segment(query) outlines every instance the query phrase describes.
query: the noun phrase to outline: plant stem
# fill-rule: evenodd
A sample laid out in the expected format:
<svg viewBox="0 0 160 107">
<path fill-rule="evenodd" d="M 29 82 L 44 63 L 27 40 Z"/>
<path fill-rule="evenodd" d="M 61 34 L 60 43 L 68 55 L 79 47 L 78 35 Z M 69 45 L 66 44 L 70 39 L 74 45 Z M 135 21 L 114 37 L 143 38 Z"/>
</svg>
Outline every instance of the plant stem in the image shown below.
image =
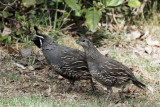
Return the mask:
<svg viewBox="0 0 160 107">
<path fill-rule="evenodd" d="M 57 15 L 58 4 L 58 0 L 56 0 L 56 11 L 54 19 L 54 24 L 53 29 L 55 30 L 56 27 Z"/>
</svg>

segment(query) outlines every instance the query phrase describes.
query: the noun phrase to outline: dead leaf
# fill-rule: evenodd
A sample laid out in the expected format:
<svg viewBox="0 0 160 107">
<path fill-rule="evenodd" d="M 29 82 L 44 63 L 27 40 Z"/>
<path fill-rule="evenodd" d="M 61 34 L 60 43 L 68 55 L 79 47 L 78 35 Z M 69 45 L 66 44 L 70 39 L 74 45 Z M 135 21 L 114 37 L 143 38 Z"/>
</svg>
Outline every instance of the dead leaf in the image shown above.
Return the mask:
<svg viewBox="0 0 160 107">
<path fill-rule="evenodd" d="M 3 36 L 11 34 L 12 30 L 10 28 L 6 27 L 4 27 L 4 29 L 2 33 L 2 37 Z"/>
<path fill-rule="evenodd" d="M 151 40 L 151 37 L 148 37 L 146 40 L 147 44 L 151 46 L 156 46 L 160 47 L 160 41 L 154 40 L 156 41 Z"/>
<path fill-rule="evenodd" d="M 149 54 L 153 53 L 152 52 L 152 47 L 151 46 L 147 46 L 146 48 L 145 46 L 145 52 Z"/>
<path fill-rule="evenodd" d="M 148 87 L 147 86 L 148 90 L 152 92 L 153 94 L 154 90 L 153 87 L 149 86 Z"/>
<path fill-rule="evenodd" d="M 17 50 L 10 46 L 6 47 L 3 48 L 9 51 L 7 52 L 10 54 L 17 54 Z"/>
<path fill-rule="evenodd" d="M 127 34 L 127 40 L 134 40 L 138 38 L 140 38 L 141 34 L 138 30 L 134 31 L 133 31 L 129 34 Z"/>
<path fill-rule="evenodd" d="M 14 63 L 16 66 L 24 70 L 25 69 L 27 68 L 22 65 L 17 63 Z"/>
<path fill-rule="evenodd" d="M 58 79 L 62 80 L 64 78 L 60 75 L 59 74 Z"/>
<path fill-rule="evenodd" d="M 148 37 L 149 31 L 147 30 L 141 38 L 142 39 L 146 39 Z"/>
</svg>

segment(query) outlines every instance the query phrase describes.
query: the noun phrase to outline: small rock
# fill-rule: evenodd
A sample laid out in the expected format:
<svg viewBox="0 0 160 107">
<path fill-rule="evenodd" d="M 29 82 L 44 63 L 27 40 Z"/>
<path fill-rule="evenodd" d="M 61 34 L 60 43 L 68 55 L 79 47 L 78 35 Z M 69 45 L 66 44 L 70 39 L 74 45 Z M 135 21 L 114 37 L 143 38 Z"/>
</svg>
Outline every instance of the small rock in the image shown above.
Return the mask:
<svg viewBox="0 0 160 107">
<path fill-rule="evenodd" d="M 39 57 L 38 56 L 38 61 L 41 61 L 45 59 L 45 57 L 43 56 Z"/>
<path fill-rule="evenodd" d="M 105 87 L 102 88 L 104 89 L 102 90 L 107 91 L 107 88 Z"/>
<path fill-rule="evenodd" d="M 32 50 L 30 49 L 23 49 L 19 51 L 21 52 L 20 53 L 22 57 L 24 57 L 31 56 L 32 52 Z"/>
<path fill-rule="evenodd" d="M 28 69 L 32 71 L 34 70 L 34 67 L 30 66 L 28 66 Z"/>
</svg>

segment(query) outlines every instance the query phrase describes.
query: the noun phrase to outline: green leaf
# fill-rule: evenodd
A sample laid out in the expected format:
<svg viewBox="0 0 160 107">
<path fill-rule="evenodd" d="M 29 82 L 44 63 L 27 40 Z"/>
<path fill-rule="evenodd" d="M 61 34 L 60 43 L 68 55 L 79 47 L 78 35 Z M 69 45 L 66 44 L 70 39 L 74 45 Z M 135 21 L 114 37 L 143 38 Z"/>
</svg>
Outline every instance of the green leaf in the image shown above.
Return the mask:
<svg viewBox="0 0 160 107">
<path fill-rule="evenodd" d="M 97 29 L 97 25 L 100 20 L 101 16 L 101 11 L 100 10 L 96 10 L 95 8 L 91 9 L 88 9 L 85 16 L 86 20 L 86 23 L 89 29 L 93 32 L 95 32 Z"/>
<path fill-rule="evenodd" d="M 103 5 L 106 6 L 107 6 L 107 0 L 103 0 Z"/>
<path fill-rule="evenodd" d="M 107 7 L 108 6 L 117 6 L 121 4 L 124 0 L 103 0 L 103 4 Z"/>
<path fill-rule="evenodd" d="M 5 11 L 2 11 L 2 14 L 4 18 L 7 18 L 9 16 L 9 12 Z"/>
<path fill-rule="evenodd" d="M 45 2 L 45 0 L 35 0 L 36 4 L 41 4 Z"/>
<path fill-rule="evenodd" d="M 58 2 L 63 2 L 63 0 L 58 0 Z"/>
<path fill-rule="evenodd" d="M 24 33 L 24 31 L 20 30 L 16 32 L 16 35 L 20 35 Z"/>
<path fill-rule="evenodd" d="M 56 3 L 53 2 L 50 2 L 49 5 L 52 6 Z"/>
<path fill-rule="evenodd" d="M 36 4 L 36 0 L 22 0 L 22 4 L 26 7 L 28 7 L 32 6 Z"/>
<path fill-rule="evenodd" d="M 140 7 L 141 6 L 141 2 L 138 0 L 131 0 L 128 2 L 128 6 L 133 7 Z"/>
<path fill-rule="evenodd" d="M 76 3 L 79 1 L 75 0 L 65 0 L 66 4 L 73 10 L 75 10 L 77 16 L 80 16 L 81 13 L 79 12 L 81 8 L 80 4 Z"/>
<path fill-rule="evenodd" d="M 3 24 L 4 23 L 0 22 L 0 29 L 3 28 Z"/>
<path fill-rule="evenodd" d="M 0 41 L 6 40 L 8 37 L 8 35 L 2 36 L 0 34 Z"/>
<path fill-rule="evenodd" d="M 7 43 L 11 43 L 11 36 L 8 36 L 7 41 Z"/>
</svg>

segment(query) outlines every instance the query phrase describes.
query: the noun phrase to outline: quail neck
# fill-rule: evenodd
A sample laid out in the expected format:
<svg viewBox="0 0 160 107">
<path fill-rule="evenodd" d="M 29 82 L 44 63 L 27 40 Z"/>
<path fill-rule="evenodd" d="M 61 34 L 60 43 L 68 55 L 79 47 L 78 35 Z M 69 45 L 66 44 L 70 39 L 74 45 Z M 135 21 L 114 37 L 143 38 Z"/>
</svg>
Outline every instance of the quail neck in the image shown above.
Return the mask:
<svg viewBox="0 0 160 107">
<path fill-rule="evenodd" d="M 89 45 L 88 49 L 87 47 L 84 47 L 85 52 L 86 54 L 87 60 L 91 60 L 89 59 L 94 60 L 96 59 L 97 61 L 97 57 L 99 59 L 100 58 L 100 54 L 98 50 L 92 45 L 94 44 L 89 44 Z"/>
<path fill-rule="evenodd" d="M 49 48 L 52 44 L 52 49 L 54 45 L 57 45 L 51 38 L 47 37 L 43 39 L 42 42 L 42 49 L 46 49 L 48 47 Z"/>
</svg>

